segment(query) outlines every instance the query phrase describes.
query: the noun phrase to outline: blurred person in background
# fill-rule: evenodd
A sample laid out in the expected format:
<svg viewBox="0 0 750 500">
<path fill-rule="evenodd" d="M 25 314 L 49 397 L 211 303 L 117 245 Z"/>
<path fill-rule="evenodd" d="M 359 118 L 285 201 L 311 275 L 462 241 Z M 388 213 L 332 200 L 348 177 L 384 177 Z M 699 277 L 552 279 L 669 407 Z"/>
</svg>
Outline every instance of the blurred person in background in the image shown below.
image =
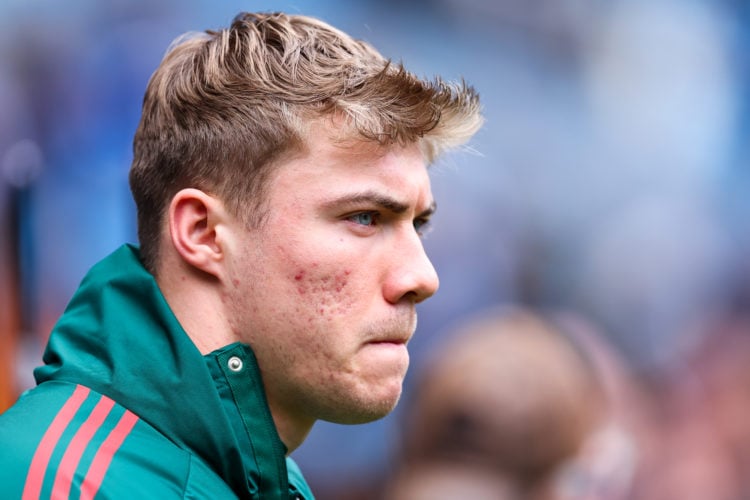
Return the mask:
<svg viewBox="0 0 750 500">
<path fill-rule="evenodd" d="M 686 332 L 681 346 L 682 354 L 655 384 L 654 392 L 658 395 L 658 433 L 655 437 L 651 463 L 638 487 L 638 500 L 656 500 L 664 498 L 728 500 L 747 498 L 750 493 L 750 481 L 746 472 L 750 469 L 750 429 L 747 424 L 750 418 L 750 335 L 750 318 L 746 296 L 719 311 L 692 332 Z M 741 294 L 747 294 L 747 285 L 743 283 Z"/>
<path fill-rule="evenodd" d="M 422 246 L 421 235 L 435 208 L 427 168 L 443 151 L 465 144 L 482 124 L 477 93 L 468 85 L 421 79 L 383 57 L 374 48 L 312 17 L 241 13 L 227 29 L 187 35 L 174 43 L 149 83 L 135 140 L 130 183 L 137 207 L 140 247 L 124 245 L 91 269 L 52 332 L 41 366 L 34 372 L 38 384 L 0 417 L 0 480 L 5 498 L 69 497 L 258 498 L 312 498 L 308 485 L 288 454 L 298 448 L 318 419 L 355 425 L 385 417 L 398 402 L 409 358 L 406 346 L 416 326 L 415 305 L 435 293 L 439 279 Z"/>
<path fill-rule="evenodd" d="M 629 493 L 636 465 L 635 443 L 628 420 L 621 414 L 616 400 L 625 397 L 623 372 L 615 365 L 605 343 L 592 331 L 585 332 L 578 322 L 576 335 L 566 333 L 568 328 L 530 309 L 504 309 L 492 311 L 461 324 L 436 354 L 420 377 L 413 398 L 407 404 L 402 446 L 393 475 L 383 495 L 389 500 L 450 499 L 456 498 L 520 500 L 625 499 Z"/>
</svg>

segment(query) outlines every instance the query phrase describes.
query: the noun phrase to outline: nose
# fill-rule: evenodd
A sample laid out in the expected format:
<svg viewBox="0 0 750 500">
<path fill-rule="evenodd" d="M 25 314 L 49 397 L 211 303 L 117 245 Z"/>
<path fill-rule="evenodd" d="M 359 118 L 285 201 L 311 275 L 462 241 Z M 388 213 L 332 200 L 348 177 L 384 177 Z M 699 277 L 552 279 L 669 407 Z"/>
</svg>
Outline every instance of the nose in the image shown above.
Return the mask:
<svg viewBox="0 0 750 500">
<path fill-rule="evenodd" d="M 384 287 L 384 294 L 387 301 L 394 304 L 407 300 L 416 303 L 422 302 L 433 295 L 439 287 L 439 280 L 436 270 L 426 253 L 421 239 L 417 234 L 412 232 L 402 242 L 391 254 L 391 260 L 392 266 Z"/>
</svg>

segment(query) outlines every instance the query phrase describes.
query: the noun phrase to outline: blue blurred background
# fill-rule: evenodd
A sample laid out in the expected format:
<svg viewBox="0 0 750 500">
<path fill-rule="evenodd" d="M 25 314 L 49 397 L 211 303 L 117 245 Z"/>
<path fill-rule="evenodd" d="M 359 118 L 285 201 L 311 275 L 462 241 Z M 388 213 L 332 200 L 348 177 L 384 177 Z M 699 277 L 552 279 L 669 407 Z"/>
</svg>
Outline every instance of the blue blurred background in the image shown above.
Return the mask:
<svg viewBox="0 0 750 500">
<path fill-rule="evenodd" d="M 316 16 L 372 44 L 419 75 L 464 78 L 479 90 L 487 123 L 467 149 L 447 156 L 433 169 L 433 187 L 439 206 L 435 228 L 424 241 L 441 277 L 441 291 L 422 306 L 404 398 L 432 349 L 450 334 L 449 326 L 486 307 L 516 303 L 575 312 L 597 326 L 640 381 L 664 380 L 683 367 L 686 354 L 710 340 L 717 322 L 746 316 L 750 309 L 750 170 L 747 165 L 750 119 L 749 4 L 738 0 L 542 0 L 282 1 L 4 0 L 0 5 L 0 275 L 2 353 L 0 379 L 7 399 L 32 384 L 31 369 L 38 364 L 47 333 L 88 268 L 125 241 L 136 242 L 134 207 L 127 185 L 132 140 L 146 83 L 170 42 L 182 32 L 225 27 L 239 10 L 279 10 Z M 323 491 L 343 481 L 355 482 L 387 467 L 398 433 L 399 412 L 370 425 L 348 427 L 319 423 L 295 456 L 313 485 Z"/>
</svg>

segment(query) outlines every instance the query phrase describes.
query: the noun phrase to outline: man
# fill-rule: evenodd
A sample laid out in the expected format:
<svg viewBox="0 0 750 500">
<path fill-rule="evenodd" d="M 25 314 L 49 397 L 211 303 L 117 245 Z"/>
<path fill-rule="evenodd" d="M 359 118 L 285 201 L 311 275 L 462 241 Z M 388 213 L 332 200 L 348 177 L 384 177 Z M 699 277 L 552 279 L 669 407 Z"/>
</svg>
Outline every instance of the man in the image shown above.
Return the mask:
<svg viewBox="0 0 750 500">
<path fill-rule="evenodd" d="M 371 47 L 317 20 L 302 16 L 239 14 L 229 29 L 187 37 L 174 44 L 147 86 L 141 122 L 135 136 L 130 185 L 137 205 L 140 247 L 125 246 L 92 268 L 51 335 L 43 362 L 34 374 L 39 384 L 0 418 L 0 484 L 8 498 L 94 498 L 312 498 L 309 488 L 288 454 L 300 445 L 317 419 L 358 424 L 383 417 L 396 405 L 408 362 L 407 344 L 416 326 L 415 305 L 435 293 L 439 280 L 423 249 L 420 234 L 435 208 L 426 167 L 442 150 L 465 143 L 481 124 L 478 97 L 470 87 L 423 81 L 387 61 Z"/>
</svg>

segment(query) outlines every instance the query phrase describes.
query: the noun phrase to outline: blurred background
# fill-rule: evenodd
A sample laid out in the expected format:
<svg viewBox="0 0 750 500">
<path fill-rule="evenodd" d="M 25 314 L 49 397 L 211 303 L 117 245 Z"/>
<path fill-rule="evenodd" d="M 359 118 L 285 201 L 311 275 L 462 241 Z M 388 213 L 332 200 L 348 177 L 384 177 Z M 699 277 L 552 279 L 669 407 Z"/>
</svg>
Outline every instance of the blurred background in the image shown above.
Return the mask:
<svg viewBox="0 0 750 500">
<path fill-rule="evenodd" d="M 134 205 L 126 181 L 144 86 L 170 42 L 182 32 L 225 27 L 239 10 L 280 10 L 317 16 L 373 45 L 420 76 L 464 77 L 481 94 L 487 123 L 466 150 L 446 156 L 432 171 L 433 187 L 440 209 L 425 243 L 442 280 L 439 293 L 421 306 L 419 328 L 411 344 L 412 362 L 401 406 L 387 418 L 364 427 L 317 423 L 306 443 L 294 454 L 319 498 L 420 498 L 416 492 L 396 493 L 408 439 L 420 431 L 411 426 L 421 388 L 440 359 L 441 347 L 456 341 L 475 316 L 519 307 L 547 321 L 581 353 L 607 404 L 581 398 L 575 407 L 604 407 L 591 435 L 616 427 L 616 439 L 574 446 L 556 459 L 553 485 L 533 498 L 582 498 L 750 499 L 750 351 L 750 141 L 750 3 L 738 0 L 538 0 L 286 1 L 4 0 L 0 5 L 0 412 L 31 384 L 48 333 L 88 268 L 124 242 L 136 242 Z M 518 397 L 552 376 L 542 362 L 527 388 L 528 375 L 494 372 L 474 379 L 493 392 L 501 378 L 518 381 Z M 532 498 L 532 494 L 488 483 L 492 498 Z M 550 439 L 548 435 L 530 433 L 523 451 Z M 598 445 L 597 467 L 581 465 Z M 472 428 L 470 415 L 464 415 L 453 424 Z M 499 348 L 496 365 L 511 366 Z M 613 463 L 619 474 L 598 470 Z M 547 420 L 544 429 L 556 431 L 555 420 Z"/>
</svg>

